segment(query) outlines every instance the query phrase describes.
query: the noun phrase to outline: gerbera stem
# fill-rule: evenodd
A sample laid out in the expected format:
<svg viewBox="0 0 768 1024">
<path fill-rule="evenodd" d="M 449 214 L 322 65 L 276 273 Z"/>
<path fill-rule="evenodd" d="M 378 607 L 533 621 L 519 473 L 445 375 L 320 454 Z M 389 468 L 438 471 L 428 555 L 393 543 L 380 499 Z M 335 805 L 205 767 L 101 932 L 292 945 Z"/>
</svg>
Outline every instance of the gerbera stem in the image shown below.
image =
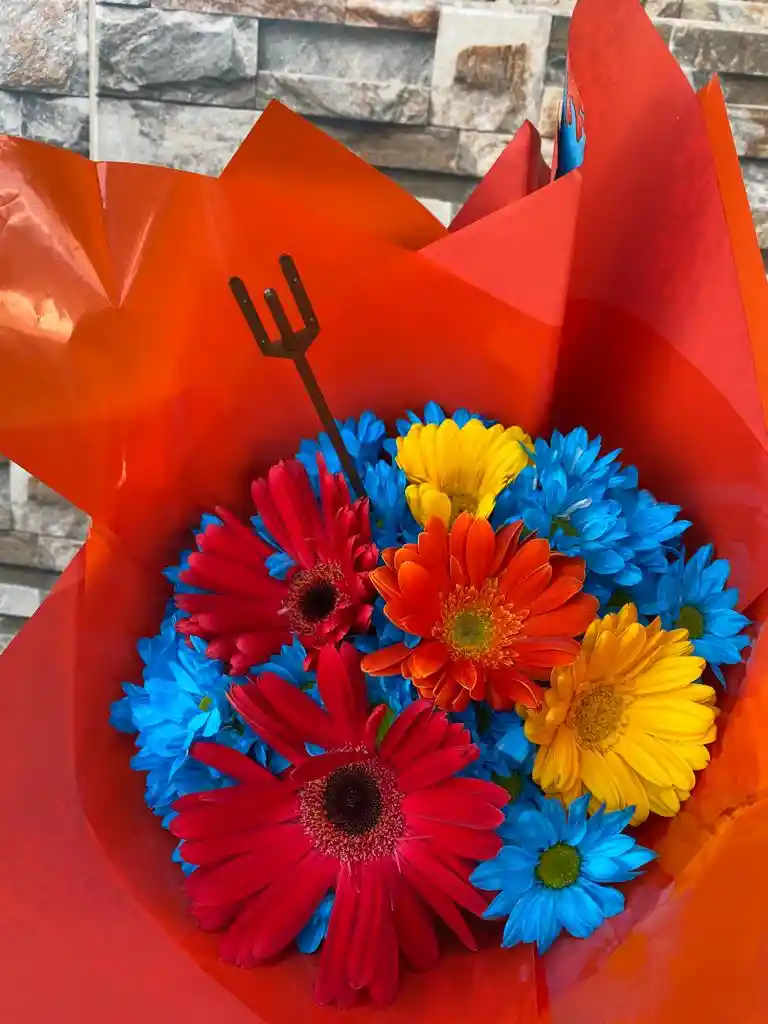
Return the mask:
<svg viewBox="0 0 768 1024">
<path fill-rule="evenodd" d="M 306 391 L 335 450 L 345 473 L 357 497 L 365 497 L 365 491 L 354 461 L 344 443 L 341 434 L 307 358 L 307 350 L 319 333 L 319 324 L 292 257 L 283 254 L 278 261 L 305 326 L 297 332 L 293 329 L 278 294 L 272 289 L 265 289 L 264 296 L 280 335 L 280 340 L 275 342 L 269 336 L 244 283 L 240 278 L 232 277 L 229 282 L 230 288 L 262 354 L 268 357 L 288 358 L 294 362 Z"/>
</svg>

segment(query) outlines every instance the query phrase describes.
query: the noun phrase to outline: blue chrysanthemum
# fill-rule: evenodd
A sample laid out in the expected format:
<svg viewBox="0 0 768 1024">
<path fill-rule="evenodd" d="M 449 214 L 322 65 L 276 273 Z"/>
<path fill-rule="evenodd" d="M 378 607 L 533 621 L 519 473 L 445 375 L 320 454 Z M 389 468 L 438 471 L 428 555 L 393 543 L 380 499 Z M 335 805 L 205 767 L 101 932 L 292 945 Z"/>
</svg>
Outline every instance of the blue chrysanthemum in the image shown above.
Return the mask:
<svg viewBox="0 0 768 1024">
<path fill-rule="evenodd" d="M 370 411 L 366 411 L 358 418 L 351 418 L 345 421 L 336 421 L 344 444 L 354 461 L 361 478 L 364 478 L 367 467 L 377 461 L 382 452 L 386 434 L 385 424 Z M 342 473 L 342 467 L 334 446 L 326 433 L 320 433 L 316 439 L 302 440 L 297 457 L 304 466 L 314 486 L 318 485 L 317 453 L 322 453 L 328 471 L 332 473 Z"/>
<path fill-rule="evenodd" d="M 586 589 L 605 603 L 616 589 L 634 586 L 649 572 L 661 573 L 666 569 L 668 548 L 691 523 L 678 519 L 679 507 L 657 502 L 647 491 L 637 491 L 637 469 L 623 466 L 617 461 L 619 450 L 600 456 L 601 438 L 590 440 L 584 428 L 577 428 L 566 435 L 555 430 L 550 441 L 536 439 L 533 454 L 534 460 L 497 499 L 493 522 L 496 527 L 516 519 L 522 519 L 527 529 L 549 539 L 554 549 L 568 555 L 584 558 L 587 568 Z"/>
<path fill-rule="evenodd" d="M 540 953 L 545 952 L 563 929 L 578 938 L 588 937 L 607 918 L 621 913 L 624 908 L 624 896 L 613 884 L 631 880 L 656 855 L 622 832 L 632 817 L 633 808 L 606 814 L 602 809 L 587 819 L 587 810 L 591 797 L 587 794 L 573 803 L 567 813 L 559 801 L 552 799 L 541 800 L 539 809 L 525 811 L 500 829 L 506 844 L 495 858 L 480 865 L 471 876 L 471 882 L 479 888 L 499 893 L 483 915 L 488 919 L 506 919 L 502 945 L 508 947 L 524 942 L 536 942 Z"/>
<path fill-rule="evenodd" d="M 366 493 L 371 503 L 370 518 L 373 538 L 380 551 L 390 547 L 398 547 L 415 541 L 420 530 L 408 506 L 405 494 L 406 480 L 405 475 L 398 465 L 381 460 L 366 470 L 363 480 Z"/>
<path fill-rule="evenodd" d="M 436 402 L 432 401 L 427 403 L 421 417 L 412 411 L 408 411 L 405 417 L 398 419 L 396 423 L 398 434 L 402 436 L 408 433 L 411 426 L 418 423 L 438 425 L 449 417 Z M 490 425 L 494 422 L 462 408 L 455 411 L 451 417 L 462 428 L 470 419 L 480 419 L 485 425 Z"/>
<path fill-rule="evenodd" d="M 687 561 L 683 550 L 671 561 L 665 574 L 638 589 L 636 596 L 640 613 L 650 617 L 660 616 L 663 629 L 686 628 L 693 643 L 695 653 L 707 661 L 721 683 L 726 683 L 720 666 L 738 664 L 751 640 L 744 632 L 751 622 L 735 609 L 739 597 L 737 589 L 725 587 L 731 570 L 726 559 L 713 560 L 713 547 L 708 545 L 701 548 Z"/>
</svg>

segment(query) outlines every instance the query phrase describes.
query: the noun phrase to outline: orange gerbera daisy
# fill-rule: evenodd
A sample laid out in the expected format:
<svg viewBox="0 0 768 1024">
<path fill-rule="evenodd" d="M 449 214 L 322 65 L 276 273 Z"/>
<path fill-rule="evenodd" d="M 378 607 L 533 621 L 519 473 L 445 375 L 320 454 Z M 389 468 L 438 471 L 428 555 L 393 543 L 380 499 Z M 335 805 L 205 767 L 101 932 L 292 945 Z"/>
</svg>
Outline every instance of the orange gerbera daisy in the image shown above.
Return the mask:
<svg viewBox="0 0 768 1024">
<path fill-rule="evenodd" d="M 420 694 L 445 709 L 463 710 L 471 700 L 486 700 L 496 709 L 509 709 L 519 702 L 530 708 L 540 705 L 542 690 L 534 680 L 547 680 L 553 667 L 571 664 L 579 654 L 578 636 L 585 631 L 597 613 L 598 600 L 582 592 L 585 575 L 584 561 L 552 552 L 546 540 L 534 537 L 521 541 L 522 522 L 511 523 L 495 533 L 488 521 L 464 512 L 449 531 L 441 519 L 431 518 L 416 543 L 383 552 L 384 565 L 371 573 L 371 581 L 385 600 L 385 614 L 399 628 L 422 639 L 412 648 L 400 643 L 365 656 L 363 670 L 373 675 L 401 675 L 412 680 Z"/>
</svg>

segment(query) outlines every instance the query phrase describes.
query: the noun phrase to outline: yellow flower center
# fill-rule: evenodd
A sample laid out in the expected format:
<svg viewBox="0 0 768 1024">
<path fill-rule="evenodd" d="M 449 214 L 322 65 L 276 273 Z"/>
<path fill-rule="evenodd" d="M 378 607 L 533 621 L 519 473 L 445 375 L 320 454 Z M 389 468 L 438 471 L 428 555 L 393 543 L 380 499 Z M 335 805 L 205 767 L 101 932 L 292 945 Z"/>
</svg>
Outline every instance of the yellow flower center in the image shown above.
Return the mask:
<svg viewBox="0 0 768 1024">
<path fill-rule="evenodd" d="M 539 880 L 546 886 L 553 889 L 563 889 L 575 883 L 579 877 L 581 862 L 581 856 L 575 848 L 566 843 L 559 843 L 544 851 L 540 856 L 535 872 Z"/>
<path fill-rule="evenodd" d="M 676 624 L 677 628 L 683 628 L 687 630 L 690 638 L 695 639 L 703 637 L 705 631 L 704 620 L 703 616 L 698 609 L 691 605 L 687 605 L 682 607 Z"/>
<path fill-rule="evenodd" d="M 520 632 L 526 613 L 517 614 L 505 602 L 505 597 L 498 595 L 498 582 L 494 578 L 485 582 L 480 589 L 470 586 L 458 586 L 442 598 L 442 610 L 441 621 L 434 627 L 434 635 L 445 643 L 455 660 L 469 658 L 491 668 L 512 664 L 514 660 L 514 641 Z"/>
<path fill-rule="evenodd" d="M 478 503 L 478 496 L 465 493 L 451 493 L 449 490 L 447 493 L 451 503 L 451 514 L 449 524 L 450 527 L 463 512 L 469 512 L 474 515 L 477 511 Z"/>
<path fill-rule="evenodd" d="M 621 723 L 626 701 L 623 697 L 610 688 L 600 687 L 587 692 L 576 704 L 573 714 L 573 722 L 578 743 L 584 747 L 594 747 L 605 743 L 616 733 Z"/>
</svg>

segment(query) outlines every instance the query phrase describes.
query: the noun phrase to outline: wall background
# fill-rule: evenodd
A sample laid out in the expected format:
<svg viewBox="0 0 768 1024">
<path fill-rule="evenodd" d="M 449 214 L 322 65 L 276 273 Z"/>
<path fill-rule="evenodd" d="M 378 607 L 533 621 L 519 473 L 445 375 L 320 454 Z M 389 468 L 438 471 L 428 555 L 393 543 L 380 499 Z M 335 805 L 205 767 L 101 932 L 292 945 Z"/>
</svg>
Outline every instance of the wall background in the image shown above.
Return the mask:
<svg viewBox="0 0 768 1024">
<path fill-rule="evenodd" d="M 526 117 L 537 123 L 551 150 L 563 80 L 567 34 L 573 0 L 98 0 L 91 6 L 88 0 L 0 0 L 0 131 L 64 146 L 98 159 L 164 164 L 215 175 L 221 169 L 272 96 L 279 98 L 403 184 L 446 223 Z M 646 0 L 644 5 L 692 83 L 699 88 L 716 71 L 721 77 L 761 246 L 768 252 L 768 0 Z M 35 609 L 84 538 L 88 521 L 40 484 L 0 458 L 0 650 Z"/>
</svg>

